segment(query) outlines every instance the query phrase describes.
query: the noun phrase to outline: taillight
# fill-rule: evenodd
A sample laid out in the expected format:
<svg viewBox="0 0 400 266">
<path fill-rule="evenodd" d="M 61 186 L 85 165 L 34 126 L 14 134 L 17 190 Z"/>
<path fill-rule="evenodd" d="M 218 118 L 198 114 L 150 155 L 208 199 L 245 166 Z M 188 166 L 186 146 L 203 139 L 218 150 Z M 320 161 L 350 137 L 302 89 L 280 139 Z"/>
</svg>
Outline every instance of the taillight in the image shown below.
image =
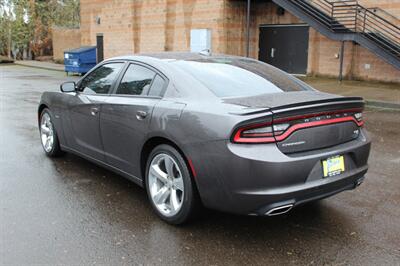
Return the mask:
<svg viewBox="0 0 400 266">
<path fill-rule="evenodd" d="M 255 124 L 243 126 L 238 128 L 234 134 L 233 137 L 233 142 L 238 143 L 266 143 L 275 142 L 275 140 L 272 125 L 271 123 L 258 123 L 260 124 Z"/>
<path fill-rule="evenodd" d="M 362 127 L 364 123 L 361 109 L 354 109 L 350 110 L 345 110 L 339 111 L 318 113 L 302 115 L 298 116 L 286 117 L 274 119 L 274 122 L 259 123 L 255 123 L 238 127 L 234 133 L 232 139 L 233 142 L 238 143 L 266 143 L 279 142 L 284 140 L 294 132 L 300 129 L 308 128 L 325 125 L 347 122 L 351 121 L 355 123 L 360 127 Z"/>
</svg>

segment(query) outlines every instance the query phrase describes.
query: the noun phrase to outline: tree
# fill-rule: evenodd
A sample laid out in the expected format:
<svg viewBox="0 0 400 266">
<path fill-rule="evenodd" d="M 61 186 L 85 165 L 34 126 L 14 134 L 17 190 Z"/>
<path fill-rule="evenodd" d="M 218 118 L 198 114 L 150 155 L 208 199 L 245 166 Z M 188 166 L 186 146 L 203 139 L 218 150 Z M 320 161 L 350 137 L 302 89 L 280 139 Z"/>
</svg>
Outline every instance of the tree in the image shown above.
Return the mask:
<svg viewBox="0 0 400 266">
<path fill-rule="evenodd" d="M 32 26 L 30 22 L 30 12 L 28 0 L 14 0 L 13 12 L 15 17 L 11 25 L 11 37 L 13 49 L 17 52 L 14 56 L 19 59 L 23 59 L 23 51 L 29 48 L 30 44 L 30 40 L 32 35 Z"/>
<path fill-rule="evenodd" d="M 9 35 L 10 32 L 9 20 L 3 16 L 0 16 L 0 54 L 2 54 L 4 55 L 8 53 L 9 41 L 10 40 Z"/>
<path fill-rule="evenodd" d="M 79 27 L 80 22 L 79 7 L 80 4 L 78 0 L 66 0 L 62 1 L 58 0 L 37 0 L 32 2 L 34 2 L 32 16 L 34 25 L 33 36 L 31 43 L 31 47 L 33 52 L 38 55 L 42 55 L 44 53 L 48 54 L 52 52 L 52 26 L 75 27 L 73 28 Z"/>
<path fill-rule="evenodd" d="M 12 18 L 8 1 L 4 0 L 0 0 L 0 54 L 3 55 L 7 55 L 10 59 L 11 57 L 11 45 L 12 41 L 11 38 L 12 38 L 11 34 Z"/>
<path fill-rule="evenodd" d="M 51 32 L 53 26 L 74 27 L 79 27 L 80 23 L 80 5 L 79 0 L 0 0 L 0 54 L 10 54 L 10 50 L 18 51 L 19 57 L 22 56 L 22 51 L 31 51 L 36 55 L 52 54 L 52 48 Z"/>
</svg>

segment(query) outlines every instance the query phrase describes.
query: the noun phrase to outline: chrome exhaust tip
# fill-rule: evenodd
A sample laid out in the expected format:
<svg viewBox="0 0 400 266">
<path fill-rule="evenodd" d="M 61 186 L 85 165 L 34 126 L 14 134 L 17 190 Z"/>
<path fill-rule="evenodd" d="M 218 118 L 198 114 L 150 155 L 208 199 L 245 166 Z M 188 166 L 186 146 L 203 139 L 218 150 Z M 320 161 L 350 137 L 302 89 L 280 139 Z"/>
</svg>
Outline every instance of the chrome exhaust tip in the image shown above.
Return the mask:
<svg viewBox="0 0 400 266">
<path fill-rule="evenodd" d="M 282 206 L 276 207 L 268 211 L 265 215 L 270 216 L 280 215 L 288 212 L 293 208 L 293 204 L 287 204 Z"/>
<path fill-rule="evenodd" d="M 355 187 L 356 187 L 360 186 L 363 182 L 364 181 L 364 177 L 363 177 L 359 179 L 358 179 L 356 183 L 355 182 Z"/>
</svg>

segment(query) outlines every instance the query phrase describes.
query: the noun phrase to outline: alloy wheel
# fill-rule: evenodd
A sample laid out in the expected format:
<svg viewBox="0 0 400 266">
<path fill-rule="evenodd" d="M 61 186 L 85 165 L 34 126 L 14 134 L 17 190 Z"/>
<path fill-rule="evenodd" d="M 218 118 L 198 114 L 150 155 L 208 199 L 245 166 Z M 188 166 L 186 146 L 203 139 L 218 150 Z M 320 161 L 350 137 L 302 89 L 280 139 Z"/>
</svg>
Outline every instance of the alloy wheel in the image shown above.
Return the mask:
<svg viewBox="0 0 400 266">
<path fill-rule="evenodd" d="M 54 131 L 50 116 L 46 111 L 42 116 L 41 118 L 40 127 L 41 139 L 44 150 L 48 153 L 53 149 L 54 141 Z"/>
<path fill-rule="evenodd" d="M 175 160 L 169 155 L 165 153 L 162 153 L 155 156 L 151 161 L 148 174 L 149 190 L 151 199 L 158 210 L 165 216 L 170 217 L 178 213 L 182 207 L 184 196 L 184 184 L 181 170 Z"/>
</svg>

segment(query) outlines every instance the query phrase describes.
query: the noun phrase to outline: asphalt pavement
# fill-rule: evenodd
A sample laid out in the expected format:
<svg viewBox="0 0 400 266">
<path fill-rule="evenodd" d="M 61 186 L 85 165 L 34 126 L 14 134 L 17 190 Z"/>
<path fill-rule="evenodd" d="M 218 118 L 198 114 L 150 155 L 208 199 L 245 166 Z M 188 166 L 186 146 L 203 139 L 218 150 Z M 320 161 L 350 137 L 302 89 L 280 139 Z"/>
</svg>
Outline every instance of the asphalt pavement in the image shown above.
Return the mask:
<svg viewBox="0 0 400 266">
<path fill-rule="evenodd" d="M 41 146 L 37 126 L 37 106 L 42 92 L 48 90 L 57 91 L 61 82 L 78 78 L 65 76 L 62 72 L 45 70 L 12 65 L 0 66 L 0 265 L 57 265 L 130 265 L 134 264 L 191 265 L 244 265 L 400 265 L 400 112 L 380 109 L 367 109 L 365 113 L 366 124 L 373 141 L 369 172 L 364 183 L 355 190 L 341 193 L 333 197 L 297 208 L 285 215 L 274 217 L 256 217 L 238 216 L 205 210 L 200 218 L 190 224 L 180 227 L 165 224 L 152 211 L 144 190 L 124 178 L 71 154 L 55 159 L 46 158 Z"/>
</svg>

